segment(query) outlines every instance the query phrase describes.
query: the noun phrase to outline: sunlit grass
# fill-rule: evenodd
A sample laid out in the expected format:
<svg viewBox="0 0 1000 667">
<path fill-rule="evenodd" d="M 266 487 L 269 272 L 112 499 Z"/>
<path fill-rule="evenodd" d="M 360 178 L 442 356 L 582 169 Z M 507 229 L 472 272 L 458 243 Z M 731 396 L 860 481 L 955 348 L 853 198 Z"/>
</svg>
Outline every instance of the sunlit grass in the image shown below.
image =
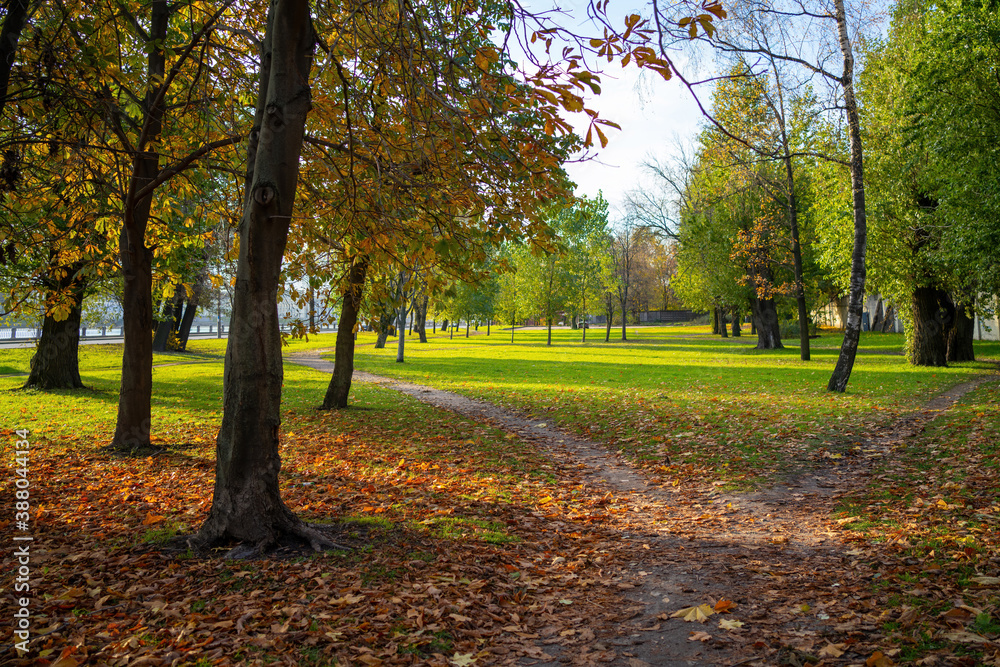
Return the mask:
<svg viewBox="0 0 1000 667">
<path fill-rule="evenodd" d="M 952 385 L 992 369 L 987 362 L 955 364 L 947 368 L 912 367 L 901 355 L 902 334 L 864 334 L 847 395 L 830 393 L 825 388 L 839 352 L 840 334 L 824 334 L 813 342 L 812 361 L 801 362 L 795 341 L 788 340 L 784 350 L 762 351 L 754 349 L 755 337 L 723 338 L 709 335 L 708 327 L 633 327 L 626 343 L 615 339 L 621 330 L 612 330 L 612 341 L 604 343 L 604 330 L 590 329 L 587 343 L 580 343 L 580 331 L 554 330 L 552 347 L 545 344 L 545 330 L 516 330 L 513 345 L 508 330 L 470 336 L 437 334 L 424 344 L 408 339 L 404 364 L 395 363 L 396 347 L 392 339 L 384 350 L 373 349 L 373 334 L 359 335 L 355 368 L 414 382 L 423 383 L 510 406 L 535 418 L 550 421 L 654 463 L 665 459 L 698 462 L 717 469 L 726 464 L 725 476 L 772 475 L 789 467 L 789 450 L 807 457 L 818 448 L 853 444 L 867 429 L 919 406 L 924 401 Z M 977 344 L 981 354 L 996 355 L 997 343 Z"/>
</svg>

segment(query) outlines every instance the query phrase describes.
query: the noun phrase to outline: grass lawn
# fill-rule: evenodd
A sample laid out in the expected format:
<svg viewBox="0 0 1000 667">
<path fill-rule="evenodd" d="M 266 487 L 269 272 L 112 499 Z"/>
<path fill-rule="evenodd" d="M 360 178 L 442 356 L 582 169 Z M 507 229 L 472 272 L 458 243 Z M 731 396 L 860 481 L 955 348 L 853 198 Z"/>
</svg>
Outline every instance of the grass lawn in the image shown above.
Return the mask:
<svg viewBox="0 0 1000 667">
<path fill-rule="evenodd" d="M 708 326 L 632 327 L 628 343 L 616 339 L 621 330 L 613 329 L 611 342 L 605 344 L 602 330 L 590 329 L 587 343 L 581 344 L 579 331 L 555 329 L 551 348 L 542 329 L 516 330 L 513 345 L 507 329 L 465 337 L 463 329 L 452 338 L 438 332 L 425 345 L 408 339 L 405 364 L 395 363 L 396 347 L 392 338 L 383 351 L 372 348 L 373 334 L 361 334 L 356 354 L 356 369 L 426 384 L 506 405 L 622 450 L 654 468 L 688 466 L 688 473 L 717 477 L 739 486 L 766 480 L 794 465 L 792 461 L 832 455 L 852 445 L 871 429 L 914 408 L 942 390 L 995 368 L 993 363 L 981 361 L 936 368 L 911 367 L 901 355 L 903 335 L 864 333 L 847 394 L 839 395 L 825 390 L 838 353 L 842 335 L 827 333 L 812 341 L 812 361 L 800 362 L 797 341 L 787 340 L 785 350 L 759 351 L 752 346 L 755 336 L 723 339 L 709 335 Z M 1000 344 L 977 343 L 978 356 L 1000 358 Z"/>
</svg>

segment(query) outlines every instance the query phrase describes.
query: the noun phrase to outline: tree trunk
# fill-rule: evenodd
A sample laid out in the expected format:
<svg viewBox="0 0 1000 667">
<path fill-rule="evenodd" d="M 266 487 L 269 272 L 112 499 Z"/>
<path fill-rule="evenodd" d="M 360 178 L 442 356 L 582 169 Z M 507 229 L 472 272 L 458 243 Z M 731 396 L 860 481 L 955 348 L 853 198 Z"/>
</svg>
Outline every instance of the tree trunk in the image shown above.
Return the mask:
<svg viewBox="0 0 1000 667">
<path fill-rule="evenodd" d="M 185 351 L 190 335 L 191 327 L 197 311 L 203 290 L 203 283 L 199 276 L 199 280 L 193 285 L 193 290 L 187 301 L 177 334 L 178 347 L 180 351 Z"/>
<path fill-rule="evenodd" d="M 75 265 L 67 267 L 53 267 L 62 274 L 46 281 L 50 297 L 57 295 L 68 296 L 73 300 L 67 318 L 58 322 L 53 315 L 47 312 L 44 317 L 41 336 L 34 354 L 31 359 L 29 376 L 23 387 L 45 390 L 58 389 L 75 389 L 84 387 L 79 372 L 79 331 L 81 320 L 83 298 L 86 285 L 77 275 L 82 266 Z"/>
<path fill-rule="evenodd" d="M 123 279 L 123 358 L 116 428 L 109 448 L 122 453 L 134 453 L 150 447 L 152 375 L 152 251 L 145 245 L 145 234 L 150 214 L 153 192 L 136 201 L 138 191 L 154 180 L 159 172 L 159 154 L 150 148 L 160 137 L 165 110 L 159 88 L 165 75 L 165 56 L 162 48 L 166 39 L 170 9 L 166 0 L 153 0 L 151 4 L 150 43 L 154 45 L 148 55 L 147 86 L 144 107 L 148 144 L 138 147 L 133 159 L 133 171 L 124 200 L 122 228 L 120 238 L 120 257 Z"/>
<path fill-rule="evenodd" d="M 613 319 L 614 305 L 611 298 L 606 298 L 606 337 L 605 342 L 609 342 Z"/>
<path fill-rule="evenodd" d="M 918 287 L 912 293 L 912 314 L 907 341 L 907 357 L 912 365 L 925 366 L 946 366 L 947 352 L 944 327 L 942 325 L 942 312 L 937 292 L 933 287 Z"/>
<path fill-rule="evenodd" d="M 751 301 L 758 338 L 756 349 L 782 349 L 783 345 L 780 338 L 780 326 L 775 303 L 773 299 L 760 299 L 752 296 Z"/>
<path fill-rule="evenodd" d="M 727 325 L 725 318 L 725 309 L 722 307 L 717 307 L 716 310 L 718 321 L 719 333 L 722 338 L 728 338 Z"/>
<path fill-rule="evenodd" d="M 468 319 L 466 321 L 466 328 L 465 337 L 469 339 L 470 331 L 470 323 Z"/>
<path fill-rule="evenodd" d="M 320 409 L 338 409 L 347 407 L 354 366 L 353 362 L 355 346 L 355 330 L 362 301 L 363 289 L 368 266 L 367 258 L 361 258 L 353 263 L 348 274 L 348 286 L 343 296 L 341 315 L 338 326 L 333 373 Z"/>
<path fill-rule="evenodd" d="M 6 3 L 6 15 L 0 35 L 0 113 L 5 108 L 11 72 L 13 68 L 20 37 L 27 20 L 30 4 L 29 0 L 11 0 Z"/>
<path fill-rule="evenodd" d="M 406 319 L 408 307 L 404 298 L 401 304 L 398 308 L 397 321 L 397 328 L 398 338 L 396 363 L 404 363 L 404 359 L 406 328 Z"/>
<path fill-rule="evenodd" d="M 712 311 L 712 335 L 720 335 L 720 326 L 719 309 L 713 306 Z"/>
<path fill-rule="evenodd" d="M 491 331 L 491 327 L 492 319 L 488 317 L 487 322 L 487 336 L 489 336 Z"/>
<path fill-rule="evenodd" d="M 891 305 L 886 305 L 884 312 L 884 319 L 880 330 L 884 333 L 892 332 L 895 327 L 895 316 L 894 307 Z"/>
<path fill-rule="evenodd" d="M 828 391 L 845 392 L 856 356 L 860 336 L 866 274 L 865 260 L 867 241 L 867 228 L 862 144 L 859 118 L 853 83 L 854 57 L 848 34 L 847 20 L 843 0 L 834 0 L 840 46 L 844 61 L 842 84 L 844 92 L 844 105 L 847 118 L 851 152 L 850 163 L 854 233 L 848 308 L 844 336 L 837 363 L 828 383 Z"/>
<path fill-rule="evenodd" d="M 547 345 L 551 347 L 552 337 L 552 317 L 547 317 Z"/>
<path fill-rule="evenodd" d="M 732 337 L 741 337 L 741 329 L 739 319 L 740 319 L 738 310 L 735 308 L 733 308 L 732 313 Z"/>
<path fill-rule="evenodd" d="M 974 344 L 974 332 L 975 326 L 974 313 L 964 305 L 958 305 L 955 310 L 953 323 L 947 334 L 947 349 L 946 358 L 948 362 L 975 361 Z"/>
<path fill-rule="evenodd" d="M 170 334 L 174 333 L 177 327 L 178 322 L 182 314 L 185 295 L 185 289 L 182 284 L 178 284 L 172 300 L 167 306 L 163 318 L 157 322 L 155 334 L 153 339 L 152 348 L 154 352 L 167 352 Z"/>
<path fill-rule="evenodd" d="M 283 373 L 277 299 L 282 259 L 292 216 L 305 121 L 310 105 L 309 75 L 315 38 L 306 0 L 274 0 L 268 18 L 268 29 L 263 46 L 259 97 L 249 149 L 253 172 L 240 229 L 240 251 L 235 284 L 233 310 L 224 371 L 224 413 L 217 443 L 216 479 L 211 510 L 198 535 L 205 545 L 229 539 L 250 543 L 251 548 L 231 551 L 232 556 L 254 555 L 275 543 L 281 534 L 292 534 L 308 539 L 316 550 L 331 542 L 301 522 L 281 500 L 279 485 L 281 462 L 279 451 L 280 408 Z"/>
<path fill-rule="evenodd" d="M 379 316 L 377 339 L 375 345 L 374 344 L 375 349 L 384 349 L 395 319 L 394 313 L 383 313 Z"/>
<path fill-rule="evenodd" d="M 426 333 L 426 320 L 429 298 L 425 293 L 423 296 L 415 306 L 415 319 L 417 322 L 417 331 L 420 343 L 427 343 L 428 341 Z"/>
</svg>

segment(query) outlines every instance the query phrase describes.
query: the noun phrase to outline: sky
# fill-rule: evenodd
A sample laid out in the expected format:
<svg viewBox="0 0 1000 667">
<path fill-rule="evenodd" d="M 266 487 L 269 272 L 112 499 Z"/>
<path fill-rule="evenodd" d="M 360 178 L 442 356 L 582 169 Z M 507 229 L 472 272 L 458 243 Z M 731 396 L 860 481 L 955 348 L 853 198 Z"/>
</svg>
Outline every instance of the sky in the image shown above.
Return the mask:
<svg viewBox="0 0 1000 667">
<path fill-rule="evenodd" d="M 616 217 L 616 209 L 620 209 L 626 192 L 640 187 L 657 187 L 655 181 L 643 169 L 642 164 L 650 158 L 663 160 L 675 153 L 678 139 L 687 143 L 699 131 L 702 115 L 687 90 L 678 80 L 666 81 L 656 74 L 641 74 L 634 66 L 624 70 L 616 63 L 611 63 L 602 77 L 602 94 L 588 100 L 588 106 L 598 111 L 602 117 L 622 125 L 621 131 L 606 127 L 609 145 L 601 150 L 598 144 L 595 160 L 568 164 L 566 170 L 577 185 L 576 194 L 594 197 L 601 190 L 612 208 L 612 218 Z M 585 133 L 586 124 L 583 118 L 570 121 L 578 124 L 578 133 Z"/>
<path fill-rule="evenodd" d="M 596 196 L 600 190 L 611 206 L 612 220 L 620 209 L 627 191 L 640 187 L 655 187 L 655 181 L 646 174 L 641 165 L 650 158 L 665 159 L 675 150 L 678 138 L 688 144 L 700 128 L 701 114 L 687 89 L 677 80 L 665 81 L 658 74 L 640 71 L 633 63 L 623 69 L 619 62 L 601 61 L 601 95 L 595 96 L 588 91 L 586 106 L 599 112 L 601 117 L 619 123 L 621 130 L 603 127 L 610 143 L 603 150 L 597 145 L 595 158 L 585 162 L 570 163 L 565 168 L 577 186 L 576 195 Z M 564 26 L 582 35 L 600 34 L 601 30 L 589 25 L 586 18 L 586 0 L 527 0 L 527 5 L 549 9 L 556 3 L 567 13 L 562 20 Z M 624 1 L 608 9 L 612 21 L 619 26 L 624 26 L 624 17 L 632 12 L 648 16 L 648 6 L 627 7 Z M 586 135 L 588 116 L 582 114 L 567 114 L 567 118 L 581 136 Z M 556 44 L 551 51 L 557 54 L 560 49 Z"/>
</svg>

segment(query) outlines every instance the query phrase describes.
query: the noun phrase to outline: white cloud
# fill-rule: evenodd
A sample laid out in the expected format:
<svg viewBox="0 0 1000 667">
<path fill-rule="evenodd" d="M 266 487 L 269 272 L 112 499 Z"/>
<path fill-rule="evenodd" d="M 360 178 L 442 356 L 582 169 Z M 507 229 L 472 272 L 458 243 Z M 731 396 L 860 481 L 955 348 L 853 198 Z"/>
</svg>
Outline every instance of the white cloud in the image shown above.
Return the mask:
<svg viewBox="0 0 1000 667">
<path fill-rule="evenodd" d="M 700 130 L 701 114 L 686 88 L 677 80 L 666 81 L 654 73 L 641 73 L 633 67 L 622 70 L 619 64 L 611 63 L 602 77 L 602 94 L 588 100 L 588 106 L 598 111 L 601 117 L 618 123 L 623 129 L 606 128 L 609 143 L 606 149 L 597 148 L 595 160 L 567 165 L 568 174 L 577 183 L 577 195 L 595 196 L 600 189 L 613 208 L 621 205 L 625 192 L 636 187 L 650 186 L 651 182 L 641 166 L 648 156 L 664 159 L 676 150 L 676 138 L 688 139 Z M 570 120 L 582 136 L 586 131 L 586 116 L 577 114 Z"/>
</svg>

